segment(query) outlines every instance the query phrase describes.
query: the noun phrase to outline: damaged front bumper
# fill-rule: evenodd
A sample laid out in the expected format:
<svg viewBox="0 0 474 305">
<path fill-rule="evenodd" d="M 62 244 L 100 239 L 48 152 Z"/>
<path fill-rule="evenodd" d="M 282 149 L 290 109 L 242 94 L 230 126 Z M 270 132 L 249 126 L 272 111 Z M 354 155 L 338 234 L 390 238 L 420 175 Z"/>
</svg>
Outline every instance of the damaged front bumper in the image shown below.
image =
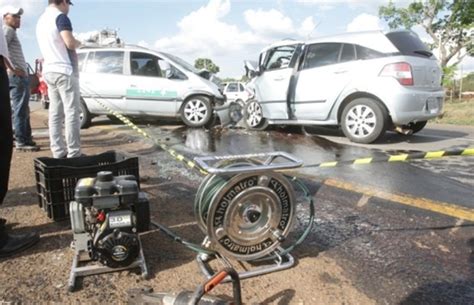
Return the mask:
<svg viewBox="0 0 474 305">
<path fill-rule="evenodd" d="M 225 102 L 224 104 L 220 105 L 216 104 L 215 108 L 215 112 L 218 116 L 221 124 L 223 126 L 234 125 L 238 123 L 242 118 L 242 111 L 243 111 L 242 107 L 239 103 L 233 102 Z"/>
</svg>

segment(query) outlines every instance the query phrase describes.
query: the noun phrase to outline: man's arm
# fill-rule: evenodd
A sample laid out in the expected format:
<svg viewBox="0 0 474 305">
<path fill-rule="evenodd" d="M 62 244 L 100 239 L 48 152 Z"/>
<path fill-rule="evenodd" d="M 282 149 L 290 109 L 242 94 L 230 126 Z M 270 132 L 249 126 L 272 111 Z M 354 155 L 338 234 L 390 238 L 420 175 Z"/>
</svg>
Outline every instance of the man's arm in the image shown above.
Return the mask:
<svg viewBox="0 0 474 305">
<path fill-rule="evenodd" d="M 64 30 L 60 32 L 60 34 L 66 46 L 69 50 L 74 50 L 78 48 L 81 44 L 81 42 L 74 38 L 74 37 L 71 31 L 65 30 Z"/>
<path fill-rule="evenodd" d="M 4 27 L 4 31 L 5 39 L 7 43 L 7 45 L 10 44 L 14 37 L 15 32 L 14 31 L 14 30 L 8 27 Z"/>
<path fill-rule="evenodd" d="M 73 35 L 72 32 L 73 31 L 71 22 L 69 18 L 65 14 L 61 14 L 57 17 L 56 22 L 56 24 L 61 37 L 67 48 L 67 49 L 71 50 L 75 50 L 81 45 L 80 41 L 76 40 Z"/>
</svg>

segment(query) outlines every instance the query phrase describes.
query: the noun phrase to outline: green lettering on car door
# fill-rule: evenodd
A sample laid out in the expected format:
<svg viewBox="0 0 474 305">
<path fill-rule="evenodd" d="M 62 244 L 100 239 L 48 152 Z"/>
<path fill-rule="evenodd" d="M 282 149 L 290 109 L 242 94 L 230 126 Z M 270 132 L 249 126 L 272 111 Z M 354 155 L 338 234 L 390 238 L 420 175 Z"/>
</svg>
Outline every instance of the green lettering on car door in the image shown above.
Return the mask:
<svg viewBox="0 0 474 305">
<path fill-rule="evenodd" d="M 144 89 L 128 88 L 126 91 L 126 96 L 132 98 L 166 98 L 168 99 L 173 98 L 177 98 L 177 92 L 175 91 L 161 90 L 150 90 Z"/>
</svg>

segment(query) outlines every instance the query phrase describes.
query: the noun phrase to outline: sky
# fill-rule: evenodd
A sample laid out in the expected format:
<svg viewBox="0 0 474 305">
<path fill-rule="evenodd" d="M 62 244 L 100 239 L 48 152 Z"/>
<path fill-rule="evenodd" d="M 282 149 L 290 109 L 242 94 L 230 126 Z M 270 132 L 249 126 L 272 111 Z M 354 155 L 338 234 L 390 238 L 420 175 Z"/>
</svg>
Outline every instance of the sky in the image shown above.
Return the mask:
<svg viewBox="0 0 474 305">
<path fill-rule="evenodd" d="M 269 44 L 287 38 L 302 40 L 352 31 L 373 30 L 388 30 L 387 24 L 378 17 L 378 7 L 387 4 L 389 0 L 215 0 L 202 1 L 194 0 L 72 0 L 73 4 L 69 14 L 73 27 L 74 35 L 78 37 L 87 37 L 89 33 L 107 28 L 117 30 L 123 41 L 174 54 L 193 64 L 196 58 L 209 58 L 220 67 L 219 77 L 223 78 L 227 77 L 240 78 L 244 73 L 243 60 L 257 60 L 260 51 Z M 47 0 L 0 0 L 0 9 L 6 4 L 24 8 L 21 27 L 17 32 L 27 61 L 33 66 L 35 59 L 41 57 L 38 47 L 35 31 L 36 23 L 47 4 Z M 469 58 L 463 61 L 462 67 L 464 71 L 474 71 L 474 58 Z M 414 29 L 422 39 L 428 39 L 427 35 L 419 25 Z M 396 5 L 405 7 L 412 1 L 408 0 L 395 0 Z"/>
</svg>

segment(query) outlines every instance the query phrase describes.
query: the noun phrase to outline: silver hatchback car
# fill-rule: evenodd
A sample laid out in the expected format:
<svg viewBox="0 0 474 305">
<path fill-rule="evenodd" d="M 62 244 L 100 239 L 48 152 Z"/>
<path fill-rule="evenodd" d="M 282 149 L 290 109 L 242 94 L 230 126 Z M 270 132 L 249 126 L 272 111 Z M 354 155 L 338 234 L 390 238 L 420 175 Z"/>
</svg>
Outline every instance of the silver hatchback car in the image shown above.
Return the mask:
<svg viewBox="0 0 474 305">
<path fill-rule="evenodd" d="M 214 77 L 208 71 L 199 71 L 183 60 L 173 55 L 136 46 L 116 46 L 112 47 L 103 47 L 85 48 L 78 50 L 81 94 L 81 128 L 89 127 L 93 116 L 106 115 L 113 119 L 108 112 L 101 104 L 105 104 L 109 108 L 129 117 L 164 117 L 181 119 L 185 124 L 191 127 L 211 126 L 216 116 L 220 119 L 221 124 L 226 125 L 240 118 L 240 106 L 235 103 L 235 109 L 231 107 L 232 103 L 228 103 L 218 88 L 217 83 L 213 82 Z"/>
<path fill-rule="evenodd" d="M 262 130 L 270 124 L 327 125 L 340 125 L 345 135 L 352 141 L 360 143 L 371 143 L 383 136 L 386 130 L 391 129 L 407 134 L 415 133 L 423 129 L 429 119 L 435 118 L 441 114 L 444 98 L 444 91 L 441 85 L 442 71 L 435 57 L 416 35 L 410 31 L 398 31 L 385 33 L 378 31 L 351 33 L 316 39 L 308 42 L 290 41 L 283 41 L 266 48 L 261 52 L 257 69 L 253 73 L 252 85 L 257 98 L 248 102 L 244 110 L 245 124 L 251 129 Z"/>
</svg>

